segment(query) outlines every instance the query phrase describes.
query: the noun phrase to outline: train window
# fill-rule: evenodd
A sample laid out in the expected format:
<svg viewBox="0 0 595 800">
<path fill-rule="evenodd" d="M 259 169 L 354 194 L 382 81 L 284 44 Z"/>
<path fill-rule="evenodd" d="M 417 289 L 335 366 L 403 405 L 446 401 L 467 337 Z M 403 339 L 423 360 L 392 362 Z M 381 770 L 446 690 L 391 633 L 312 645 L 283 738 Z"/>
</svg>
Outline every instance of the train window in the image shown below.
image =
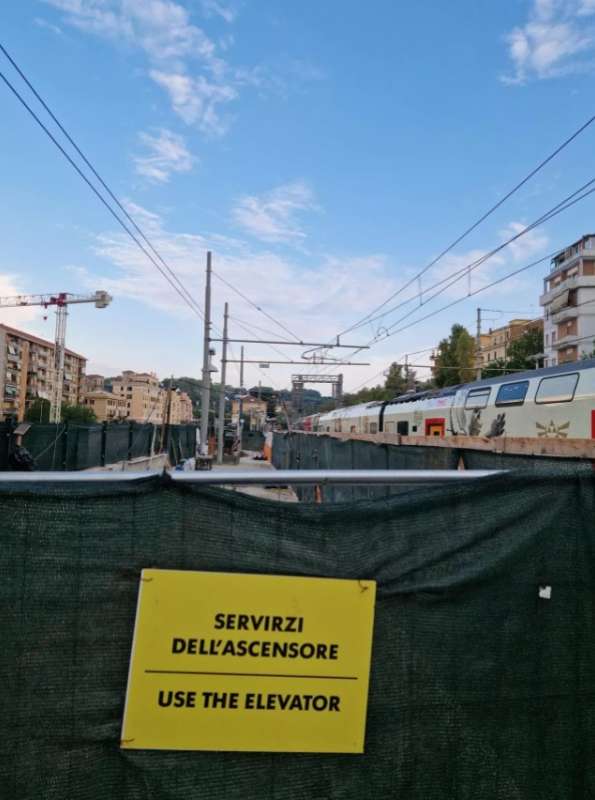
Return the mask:
<svg viewBox="0 0 595 800">
<path fill-rule="evenodd" d="M 578 373 L 570 373 L 570 374 L 541 378 L 534 401 L 538 404 L 565 402 L 571 402 L 574 396 L 579 377 Z"/>
<path fill-rule="evenodd" d="M 529 385 L 529 381 L 520 381 L 512 383 L 502 384 L 498 391 L 495 404 L 496 406 L 515 405 L 522 405 L 524 401 Z"/>
<path fill-rule="evenodd" d="M 491 389 L 489 388 L 481 388 L 472 390 L 468 392 L 465 402 L 465 409 L 479 409 L 487 407 Z"/>
<path fill-rule="evenodd" d="M 408 421 L 398 421 L 397 424 L 397 430 L 398 434 L 406 436 L 408 435 L 408 431 L 409 425 Z"/>
<path fill-rule="evenodd" d="M 373 434 L 377 433 L 377 427 L 378 429 L 377 423 L 373 422 L 372 421 L 369 425 L 369 431 L 372 435 Z"/>
</svg>

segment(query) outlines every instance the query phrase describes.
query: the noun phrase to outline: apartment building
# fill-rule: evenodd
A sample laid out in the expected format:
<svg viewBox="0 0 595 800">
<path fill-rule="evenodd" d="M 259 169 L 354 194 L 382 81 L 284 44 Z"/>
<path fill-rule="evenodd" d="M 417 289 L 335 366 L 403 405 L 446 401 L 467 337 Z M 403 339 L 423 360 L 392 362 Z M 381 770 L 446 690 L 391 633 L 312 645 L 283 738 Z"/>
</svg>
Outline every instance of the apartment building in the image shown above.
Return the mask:
<svg viewBox="0 0 595 800">
<path fill-rule="evenodd" d="M 267 416 L 267 400 L 255 398 L 249 395 L 244 397 L 242 401 L 242 415 L 245 421 L 244 424 L 246 430 L 263 430 L 264 428 Z M 237 421 L 239 410 L 239 398 L 232 400 L 232 421 Z"/>
<path fill-rule="evenodd" d="M 83 400 L 83 404 L 89 407 L 94 412 L 98 422 L 111 421 L 116 421 L 120 419 L 125 419 L 127 415 L 127 402 L 125 398 L 103 390 L 88 391 L 84 396 Z"/>
<path fill-rule="evenodd" d="M 84 376 L 82 387 L 82 391 L 85 395 L 92 392 L 105 391 L 105 380 L 104 376 L 96 374 L 88 374 Z"/>
<path fill-rule="evenodd" d="M 595 234 L 587 234 L 554 257 L 551 262 L 550 272 L 544 280 L 544 291 L 540 298 L 540 303 L 544 310 L 544 341 L 545 367 L 577 360 L 593 351 L 595 346 Z"/>
<path fill-rule="evenodd" d="M 543 330 L 543 320 L 540 318 L 531 320 L 527 319 L 518 318 L 512 320 L 505 325 L 494 329 L 490 328 L 488 334 L 482 334 L 481 341 L 481 352 L 483 365 L 500 359 L 505 361 L 508 356 L 508 349 L 511 343 L 522 336 L 526 332 L 533 330 Z"/>
<path fill-rule="evenodd" d="M 186 393 L 178 389 L 171 394 L 171 407 L 169 417 L 170 424 L 185 424 L 193 421 L 193 407 L 191 397 Z M 165 412 L 165 402 L 167 402 L 167 391 L 164 391 L 165 398 L 164 407 Z"/>
<path fill-rule="evenodd" d="M 3 418 L 14 417 L 21 421 L 29 405 L 37 398 L 50 400 L 54 385 L 54 343 L 0 323 L 0 371 L 2 391 L 0 414 Z M 63 404 L 78 404 L 81 400 L 86 361 L 85 357 L 67 349 L 65 353 L 64 369 Z"/>
<path fill-rule="evenodd" d="M 112 392 L 114 396 L 125 402 L 126 414 L 127 419 L 139 422 L 145 422 L 162 423 L 163 415 L 165 409 L 166 395 L 160 387 L 158 378 L 155 373 L 138 373 L 128 370 L 112 380 Z"/>
</svg>

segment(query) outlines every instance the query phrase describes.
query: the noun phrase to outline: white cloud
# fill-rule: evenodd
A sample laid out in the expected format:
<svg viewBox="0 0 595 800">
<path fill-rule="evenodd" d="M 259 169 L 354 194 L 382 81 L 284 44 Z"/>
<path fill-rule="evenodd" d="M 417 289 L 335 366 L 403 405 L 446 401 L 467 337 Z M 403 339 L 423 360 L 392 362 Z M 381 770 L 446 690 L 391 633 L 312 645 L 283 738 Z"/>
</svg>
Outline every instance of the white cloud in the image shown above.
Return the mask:
<svg viewBox="0 0 595 800">
<path fill-rule="evenodd" d="M 174 58 L 193 57 L 202 59 L 209 63 L 215 58 L 215 45 L 200 28 L 191 22 L 189 12 L 184 6 L 170 0 L 43 0 L 48 4 L 63 12 L 67 23 L 99 36 L 120 40 L 141 48 L 155 61 L 162 61 Z"/>
<path fill-rule="evenodd" d="M 62 30 L 57 26 L 53 24 L 42 18 L 36 17 L 34 20 L 34 24 L 41 28 L 49 30 L 53 33 L 57 35 L 62 35 Z"/>
<path fill-rule="evenodd" d="M 171 174 L 187 172 L 192 169 L 195 159 L 187 148 L 184 140 L 181 136 L 162 128 L 156 136 L 145 132 L 139 133 L 139 138 L 149 153 L 134 158 L 137 173 L 142 175 L 155 182 L 162 183 L 168 182 Z"/>
<path fill-rule="evenodd" d="M 174 111 L 189 125 L 195 125 L 205 133 L 218 135 L 225 132 L 227 126 L 218 113 L 218 106 L 237 98 L 234 74 L 225 60 L 219 56 L 217 46 L 202 29 L 192 22 L 187 7 L 170 0 L 43 0 L 48 4 L 63 12 L 65 22 L 89 33 L 139 49 L 147 56 L 150 65 L 149 75 L 153 81 L 167 92 Z"/>
<path fill-rule="evenodd" d="M 506 37 L 509 53 L 513 66 L 513 73 L 502 77 L 503 82 L 511 84 L 520 84 L 532 79 L 546 79 L 593 68 L 593 62 L 590 56 L 595 46 L 595 29 L 585 22 L 585 18 L 595 13 L 595 0 L 534 0 L 527 22 L 522 26 L 514 28 Z"/>
<path fill-rule="evenodd" d="M 299 222 L 298 217 L 300 213 L 317 209 L 312 190 L 303 181 L 297 181 L 276 188 L 259 196 L 249 195 L 242 197 L 235 206 L 232 212 L 235 222 L 252 236 L 266 242 L 292 243 L 303 240 L 306 235 Z"/>
<path fill-rule="evenodd" d="M 230 24 L 235 20 L 237 11 L 229 5 L 222 3 L 217 0 L 202 0 L 203 13 L 208 17 L 213 16 L 220 16 L 226 22 Z"/>
<path fill-rule="evenodd" d="M 161 216 L 128 202 L 128 209 L 148 235 L 156 248 L 202 307 L 204 290 L 204 267 L 207 249 L 213 249 L 213 270 L 305 340 L 321 337 L 331 340 L 341 330 L 382 300 L 396 285 L 388 260 L 381 254 L 344 257 L 332 254 L 321 257 L 316 263 L 282 257 L 265 248 L 255 248 L 245 241 L 223 237 L 170 231 Z M 94 250 L 106 263 L 106 269 L 79 275 L 82 285 L 94 290 L 99 284 L 118 300 L 128 298 L 170 316 L 174 328 L 177 320 L 198 330 L 200 323 L 189 308 L 128 237 L 117 232 L 109 231 L 98 237 Z M 231 333 L 238 338 L 251 337 L 234 319 L 269 330 L 268 338 L 288 339 L 286 333 L 245 302 L 214 277 L 213 282 L 213 321 L 220 331 L 222 324 L 223 301 L 228 300 L 231 308 Z M 280 355 L 263 346 L 248 346 L 246 358 L 281 359 Z M 288 375 L 287 367 L 271 368 L 267 374 L 276 385 L 285 385 Z M 372 333 L 366 330 L 353 335 L 357 342 L 367 341 Z M 247 372 L 247 381 L 253 383 L 262 377 L 254 368 Z M 300 357 L 302 350 L 297 348 L 286 348 L 287 357 Z M 240 348 L 233 346 L 237 356 Z M 359 360 L 369 360 L 361 354 Z"/>
<path fill-rule="evenodd" d="M 173 109 L 184 122 L 190 125 L 194 124 L 206 134 L 221 135 L 227 130 L 227 121 L 220 116 L 219 106 L 234 100 L 237 96 L 236 90 L 231 86 L 210 81 L 201 75 L 194 78 L 182 73 L 168 73 L 152 69 L 150 73 L 151 78 L 168 93 Z"/>
</svg>

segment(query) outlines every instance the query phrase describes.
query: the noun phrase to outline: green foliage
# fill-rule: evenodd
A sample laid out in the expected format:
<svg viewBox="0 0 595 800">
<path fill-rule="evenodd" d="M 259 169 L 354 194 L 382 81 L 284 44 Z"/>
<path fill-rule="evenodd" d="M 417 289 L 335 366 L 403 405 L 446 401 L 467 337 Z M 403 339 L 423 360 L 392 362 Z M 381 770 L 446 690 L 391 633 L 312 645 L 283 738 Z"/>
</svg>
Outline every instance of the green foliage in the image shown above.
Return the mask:
<svg viewBox="0 0 595 800">
<path fill-rule="evenodd" d="M 512 369 L 531 369 L 535 368 L 535 360 L 529 357 L 536 355 L 542 354 L 544 348 L 543 335 L 543 331 L 539 329 L 531 329 L 526 331 L 518 338 L 512 341 L 507 349 L 506 367 Z"/>
<path fill-rule="evenodd" d="M 26 409 L 24 418 L 26 422 L 49 423 L 50 407 L 50 403 L 47 399 L 41 398 L 37 398 Z"/>
<path fill-rule="evenodd" d="M 543 331 L 539 329 L 531 329 L 526 331 L 518 338 L 512 341 L 507 348 L 506 359 L 498 359 L 487 364 L 482 370 L 482 377 L 487 378 L 505 374 L 507 370 L 530 370 L 536 368 L 536 360 L 531 357 L 543 353 Z"/>
<path fill-rule="evenodd" d="M 595 356 L 595 340 L 593 340 L 592 344 L 593 346 L 590 352 L 583 352 L 581 355 L 581 360 L 585 360 L 587 359 L 594 358 Z"/>
<path fill-rule="evenodd" d="M 451 329 L 450 337 L 441 340 L 438 346 L 435 361 L 434 381 L 436 386 L 441 387 L 465 383 L 473 380 L 474 373 L 475 341 L 465 327 L 459 324 L 454 324 Z"/>
<path fill-rule="evenodd" d="M 389 400 L 406 392 L 408 388 L 403 366 L 394 362 L 390 365 L 384 386 L 378 385 L 374 387 L 367 387 L 362 389 L 355 393 L 344 395 L 343 404 L 348 406 L 363 403 Z M 412 389 L 415 384 L 415 371 L 409 370 L 409 382 Z M 335 407 L 331 405 L 330 408 Z"/>
<path fill-rule="evenodd" d="M 74 405 L 63 404 L 61 411 L 61 421 L 77 424 L 89 424 L 97 421 L 94 411 L 87 406 L 83 405 Z"/>
</svg>

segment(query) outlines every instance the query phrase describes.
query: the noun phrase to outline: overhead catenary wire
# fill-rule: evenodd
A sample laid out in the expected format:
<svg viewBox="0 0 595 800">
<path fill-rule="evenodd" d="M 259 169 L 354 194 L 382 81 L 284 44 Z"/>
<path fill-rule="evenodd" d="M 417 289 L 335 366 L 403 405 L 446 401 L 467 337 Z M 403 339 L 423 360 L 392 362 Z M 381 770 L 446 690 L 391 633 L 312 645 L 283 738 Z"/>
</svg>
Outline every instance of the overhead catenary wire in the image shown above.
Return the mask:
<svg viewBox="0 0 595 800">
<path fill-rule="evenodd" d="M 157 255 L 158 261 L 142 243 L 74 160 L 3 72 L 0 70 L 0 77 L 4 83 L 44 132 L 117 222 L 183 300 L 199 318 L 204 319 L 203 312 L 199 306 L 174 270 L 167 264 L 131 216 L 124 208 L 63 127 L 0 43 L 0 48 L 14 66 L 46 110 L 109 194 L 123 211 L 141 237 L 146 241 L 149 248 Z M 160 260 L 164 266 L 160 265 Z"/>
<path fill-rule="evenodd" d="M 426 305 L 456 283 L 476 269 L 499 252 L 535 228 L 566 210 L 595 192 L 595 188 L 590 188 L 595 182 L 594 177 L 580 187 L 513 236 L 492 250 L 450 274 L 426 289 L 424 295 L 441 286 L 442 288 L 424 300 L 420 300 L 419 305 L 412 309 L 389 327 L 384 329 L 386 333 L 390 332 L 395 326 L 415 313 L 421 305 Z M 367 320 L 365 324 L 380 319 L 417 299 L 419 295 L 415 295 L 401 302 L 378 317 Z M 367 343 L 370 347 L 378 341 L 382 341 L 387 335 L 378 333 Z M 343 361 L 354 357 L 360 350 L 355 350 L 345 356 Z M 556 251 L 545 258 L 553 258 L 560 251 Z M 467 297 L 471 296 L 475 293 L 468 292 Z"/>
<path fill-rule="evenodd" d="M 426 320 L 464 301 L 505 281 L 552 258 L 551 254 L 541 258 L 511 272 L 501 277 L 486 285 L 475 290 L 469 294 L 456 299 L 440 308 L 433 311 L 393 331 L 389 328 L 386 333 L 379 341 L 389 338 Z"/>
<path fill-rule="evenodd" d="M 277 320 L 260 306 L 249 298 L 244 293 L 213 270 L 212 273 L 216 278 L 244 300 L 246 302 L 291 336 L 298 343 L 300 343 L 301 338 L 282 323 Z"/>
<path fill-rule="evenodd" d="M 513 236 L 487 253 L 451 273 L 425 289 L 423 293 L 426 297 L 422 300 L 418 295 L 414 295 L 401 302 L 387 311 L 382 317 L 399 309 L 419 298 L 419 303 L 416 307 L 408 312 L 402 319 L 406 318 L 416 311 L 420 306 L 425 305 L 475 270 L 495 255 L 537 227 L 543 224 L 595 192 L 595 179 L 594 177 L 580 187 Z M 428 292 L 443 287 L 438 291 L 427 298 Z M 377 317 L 370 321 L 375 321 L 381 317 Z"/>
<path fill-rule="evenodd" d="M 556 148 L 498 201 L 485 212 L 469 227 L 402 286 L 394 292 L 384 301 L 356 323 L 337 334 L 340 336 L 353 330 L 368 321 L 374 315 L 410 286 L 420 279 L 426 272 L 434 266 L 446 255 L 450 252 L 473 231 L 536 175 L 542 169 L 570 144 L 595 121 L 595 115 L 593 115 Z"/>
</svg>

